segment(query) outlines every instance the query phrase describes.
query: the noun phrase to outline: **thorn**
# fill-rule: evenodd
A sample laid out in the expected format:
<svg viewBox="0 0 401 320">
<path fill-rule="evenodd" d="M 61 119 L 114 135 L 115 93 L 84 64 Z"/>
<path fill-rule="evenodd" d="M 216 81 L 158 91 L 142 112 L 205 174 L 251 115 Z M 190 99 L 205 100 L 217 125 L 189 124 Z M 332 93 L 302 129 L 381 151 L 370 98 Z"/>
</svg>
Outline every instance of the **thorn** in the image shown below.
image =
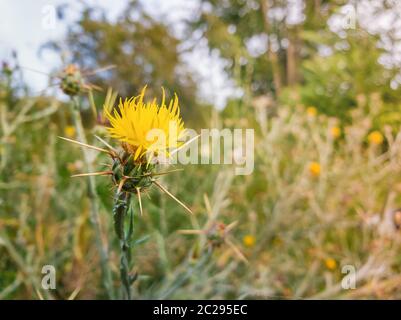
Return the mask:
<svg viewBox="0 0 401 320">
<path fill-rule="evenodd" d="M 226 226 L 226 231 L 228 232 L 232 230 L 234 228 L 235 228 L 238 223 L 238 221 L 235 221 Z"/>
<path fill-rule="evenodd" d="M 70 177 L 80 177 L 91 176 L 95 176 L 110 175 L 114 173 L 111 171 L 103 171 L 101 172 L 84 173 L 80 174 L 73 175 Z"/>
<path fill-rule="evenodd" d="M 149 175 L 154 176 L 158 176 L 165 175 L 170 173 L 179 172 L 177 171 L 182 171 L 185 169 L 176 169 L 172 170 L 163 172 L 150 173 Z"/>
<path fill-rule="evenodd" d="M 155 184 L 157 186 L 164 192 L 172 198 L 184 208 L 191 214 L 193 214 L 193 212 L 183 203 L 179 200 L 164 187 L 155 180 L 152 180 Z"/>
<path fill-rule="evenodd" d="M 165 172 L 161 172 L 151 173 L 151 172 L 136 176 L 130 177 L 127 176 L 127 178 L 131 179 L 140 178 L 138 177 L 157 176 L 165 175 L 167 174 L 179 171 L 183 171 L 183 169 L 176 169 L 174 170 L 167 171 Z"/>
<path fill-rule="evenodd" d="M 239 258 L 239 259 L 243 261 L 244 263 L 249 264 L 249 262 L 246 258 L 238 248 L 235 244 L 233 244 L 230 240 L 226 238 L 225 241 L 228 246 L 232 249 Z"/>
<path fill-rule="evenodd" d="M 177 233 L 182 234 L 189 235 L 193 235 L 191 234 L 198 235 L 203 234 L 206 232 L 203 230 L 178 230 Z"/>
<path fill-rule="evenodd" d="M 206 193 L 204 195 L 204 200 L 206 208 L 207 213 L 209 218 L 211 218 L 213 213 L 212 210 L 209 199 Z"/>
<path fill-rule="evenodd" d="M 136 188 L 137 192 L 139 205 L 140 211 L 141 216 L 143 216 L 142 202 L 141 199 L 140 188 L 138 187 Z"/>
<path fill-rule="evenodd" d="M 117 154 L 118 153 L 116 149 L 114 148 L 108 143 L 103 139 L 100 137 L 96 135 L 93 136 L 105 145 L 111 150 Z"/>
<path fill-rule="evenodd" d="M 33 72 L 47 76 L 49 76 L 50 78 L 50 74 L 39 70 L 35 69 L 25 66 L 18 66 L 22 69 L 25 69 L 29 71 Z"/>
<path fill-rule="evenodd" d="M 67 299 L 68 300 L 74 300 L 81 290 L 81 288 L 79 285 L 71 294 Z"/>
<path fill-rule="evenodd" d="M 110 167 L 111 169 L 112 165 L 108 163 L 107 163 L 98 163 L 103 166 Z"/>
<path fill-rule="evenodd" d="M 90 145 L 77 141 L 63 137 L 59 136 L 57 137 L 66 141 L 74 143 L 79 145 L 82 146 L 93 149 L 98 151 L 107 153 L 111 155 L 110 151 L 108 150 L 103 149 L 95 146 Z"/>
<path fill-rule="evenodd" d="M 100 87 L 94 84 L 90 83 L 86 84 L 84 84 L 85 89 L 90 90 L 88 91 L 92 90 L 101 91 L 99 92 L 103 91 L 103 88 Z"/>
<path fill-rule="evenodd" d="M 108 70 L 116 67 L 116 65 L 111 65 L 103 67 L 102 67 L 92 71 L 88 71 L 81 73 L 85 76 L 93 75 L 100 72 L 106 71 Z"/>
<path fill-rule="evenodd" d="M 44 298 L 40 291 L 37 289 L 35 289 L 36 293 L 38 296 L 40 300 L 44 300 Z"/>
<path fill-rule="evenodd" d="M 118 186 L 117 193 L 120 193 L 124 185 L 124 184 L 126 181 L 127 180 L 126 177 L 123 177 L 120 182 Z"/>
<path fill-rule="evenodd" d="M 183 148 L 189 144 L 193 141 L 200 137 L 200 134 L 199 134 L 183 144 L 183 145 L 178 148 L 174 150 L 170 153 L 170 157 L 174 154 L 176 153 Z"/>
<path fill-rule="evenodd" d="M 60 82 L 56 82 L 58 83 L 54 83 L 50 84 L 45 88 L 41 90 L 35 91 L 33 93 L 34 95 L 39 94 L 37 95 L 42 94 L 43 94 L 49 89 L 53 87 L 59 86 L 62 83 Z"/>
</svg>

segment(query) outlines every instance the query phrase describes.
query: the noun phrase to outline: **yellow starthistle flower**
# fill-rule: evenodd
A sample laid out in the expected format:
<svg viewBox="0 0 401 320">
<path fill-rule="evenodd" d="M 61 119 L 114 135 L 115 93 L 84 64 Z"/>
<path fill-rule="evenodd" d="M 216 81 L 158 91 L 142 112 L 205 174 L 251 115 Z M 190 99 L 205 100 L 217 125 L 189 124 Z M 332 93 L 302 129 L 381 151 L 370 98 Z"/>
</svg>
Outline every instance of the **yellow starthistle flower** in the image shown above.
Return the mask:
<svg viewBox="0 0 401 320">
<path fill-rule="evenodd" d="M 124 149 L 127 153 L 132 154 L 135 162 L 144 162 L 144 155 L 152 156 L 168 156 L 171 149 L 175 149 L 181 145 L 180 139 L 182 138 L 185 131 L 184 124 L 180 115 L 180 109 L 177 94 L 170 101 L 168 107 L 165 103 L 165 94 L 163 89 L 163 98 L 159 107 L 155 98 L 152 102 L 144 102 L 144 98 L 146 87 L 144 87 L 140 95 L 129 99 L 121 100 L 117 109 L 112 113 L 105 109 L 106 118 L 110 121 L 110 125 L 107 129 L 111 137 L 115 138 L 121 141 Z"/>
<path fill-rule="evenodd" d="M 192 213 L 191 209 L 179 200 L 157 181 L 157 177 L 171 172 L 155 172 L 158 162 L 150 163 L 152 157 L 164 156 L 168 157 L 170 152 L 178 152 L 179 148 L 186 145 L 180 141 L 184 134 L 184 124 L 180 116 L 180 112 L 177 95 L 172 99 L 167 107 L 165 103 L 165 94 L 163 88 L 163 97 L 160 107 L 155 99 L 151 102 L 144 103 L 143 99 L 145 94 L 146 87 L 144 87 L 140 95 L 120 102 L 119 107 L 112 112 L 109 103 L 112 99 L 110 90 L 104 106 L 106 118 L 110 121 L 110 125 L 107 129 L 110 135 L 120 141 L 123 150 L 116 149 L 100 137 L 94 136 L 105 145 L 107 149 L 102 148 L 67 138 L 59 137 L 64 140 L 108 154 L 112 159 L 112 164 L 106 164 L 109 168 L 105 171 L 76 174 L 72 177 L 97 176 L 111 176 L 115 191 L 113 207 L 113 218 L 115 234 L 120 242 L 121 255 L 120 264 L 120 271 L 121 283 L 125 298 L 131 299 L 131 286 L 137 278 L 137 273 L 132 273 L 130 246 L 133 239 L 133 210 L 130 204 L 132 194 L 137 196 L 140 214 L 142 215 L 142 206 L 141 193 L 154 185 L 173 199 L 189 212 Z M 210 241 L 218 243 L 222 239 L 234 249 L 238 249 L 226 237 L 229 230 L 237 223 L 226 226 L 220 223 L 216 228 L 218 232 L 208 234 Z M 197 136 L 186 143 L 192 142 Z"/>
<path fill-rule="evenodd" d="M 339 127 L 335 126 L 333 126 L 332 128 L 331 126 L 330 132 L 331 136 L 335 139 L 338 139 L 336 138 L 340 137 L 341 133 L 341 129 Z"/>
<path fill-rule="evenodd" d="M 317 109 L 315 107 L 311 106 L 309 106 L 306 110 L 307 115 L 312 118 L 316 116 L 317 114 Z"/>
<path fill-rule="evenodd" d="M 76 131 L 74 126 L 67 126 L 64 128 L 64 132 L 67 137 L 72 138 L 75 136 Z"/>
<path fill-rule="evenodd" d="M 246 247 L 250 247 L 249 248 L 254 246 L 256 241 L 255 237 L 252 235 L 245 235 L 243 238 L 243 243 Z"/>
<path fill-rule="evenodd" d="M 332 258 L 328 258 L 326 259 L 325 260 L 325 264 L 326 268 L 332 271 L 336 269 L 337 265 L 337 262 Z"/>
<path fill-rule="evenodd" d="M 121 141 L 122 151 L 115 148 L 98 136 L 94 136 L 105 145 L 107 149 L 98 147 L 63 137 L 61 139 L 108 154 L 112 159 L 112 164 L 109 165 L 109 170 L 96 172 L 91 172 L 73 175 L 73 177 L 96 176 L 111 176 L 114 185 L 118 196 L 128 193 L 137 195 L 141 214 L 142 215 L 141 192 L 153 185 L 157 186 L 160 190 L 172 198 L 191 214 L 192 210 L 179 200 L 157 181 L 157 176 L 163 175 L 179 170 L 173 170 L 165 172 L 155 172 L 158 162 L 151 163 L 152 157 L 168 156 L 196 139 L 199 135 L 184 143 L 180 141 L 184 134 L 184 124 L 180 116 L 180 112 L 177 95 L 170 102 L 168 108 L 165 104 L 165 94 L 163 88 L 163 98 L 160 106 L 156 103 L 156 99 L 147 103 L 143 103 L 146 85 L 140 95 L 120 102 L 119 108 L 112 113 L 110 108 L 104 108 L 105 115 L 110 122 L 111 126 L 107 128 L 111 136 Z"/>
<path fill-rule="evenodd" d="M 369 143 L 375 145 L 379 145 L 383 143 L 384 139 L 383 135 L 378 131 L 373 131 L 368 135 L 368 139 Z"/>
<path fill-rule="evenodd" d="M 321 171 L 321 167 L 319 163 L 315 162 L 311 162 L 309 165 L 309 171 L 312 176 L 317 177 L 320 175 Z"/>
</svg>

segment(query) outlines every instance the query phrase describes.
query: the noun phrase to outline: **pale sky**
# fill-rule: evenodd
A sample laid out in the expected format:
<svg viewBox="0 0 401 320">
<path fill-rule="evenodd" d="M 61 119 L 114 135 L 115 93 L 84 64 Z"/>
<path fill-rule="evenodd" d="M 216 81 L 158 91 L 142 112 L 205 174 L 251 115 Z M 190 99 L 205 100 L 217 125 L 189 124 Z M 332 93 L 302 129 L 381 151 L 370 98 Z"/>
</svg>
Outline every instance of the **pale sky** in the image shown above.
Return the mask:
<svg viewBox="0 0 401 320">
<path fill-rule="evenodd" d="M 47 41 L 61 39 L 65 33 L 66 29 L 65 23 L 56 20 L 54 25 L 46 19 L 46 14 L 51 10 L 51 6 L 67 3 L 74 9 L 69 11 L 73 15 L 68 19 L 74 19 L 74 12 L 76 12 L 76 18 L 81 7 L 79 1 L 51 0 L 20 0 L 16 1 L 6 0 L 0 0 L 0 60 L 9 58 L 13 48 L 18 52 L 19 62 L 21 66 L 44 72 L 48 72 L 61 64 L 60 57 L 47 50 L 39 57 L 38 51 L 40 46 Z M 199 96 L 219 108 L 224 107 L 227 97 L 235 93 L 234 86 L 224 73 L 222 69 L 223 65 L 218 56 L 209 56 L 206 45 L 199 45 L 195 51 L 185 55 L 184 60 L 194 73 L 200 84 Z M 182 19 L 187 18 L 197 9 L 198 0 L 147 0 L 143 2 L 148 13 L 166 22 L 171 22 L 175 32 L 179 35 L 182 28 Z M 124 8 L 127 0 L 89 0 L 85 3 L 100 5 L 107 9 L 108 18 L 115 19 Z M 47 76 L 24 69 L 24 77 L 34 92 L 39 92 L 47 87 Z"/>
<path fill-rule="evenodd" d="M 49 40 L 62 39 L 66 29 L 65 24 L 58 21 L 50 28 L 48 22 L 45 18 L 50 7 L 65 3 L 69 3 L 70 11 L 69 20 L 73 20 L 78 16 L 81 6 L 81 1 L 75 0 L 20 0 L 16 1 L 8 0 L 0 0 L 0 61 L 10 57 L 11 50 L 15 49 L 18 53 L 20 65 L 29 68 L 45 72 L 61 66 L 60 57 L 48 50 L 40 58 L 38 52 L 39 46 Z M 239 91 L 223 71 L 224 63 L 217 54 L 210 55 L 205 42 L 200 42 L 194 51 L 185 54 L 184 61 L 193 72 L 199 84 L 199 96 L 219 109 L 224 107 L 227 98 L 234 95 L 241 96 Z M 180 37 L 182 29 L 182 20 L 190 18 L 193 13 L 199 11 L 199 0 L 140 0 L 144 5 L 147 12 L 172 26 L 175 33 Z M 361 26 L 373 33 L 393 28 L 400 33 L 401 27 L 401 1 L 395 3 L 399 5 L 395 10 L 375 16 L 375 9 L 382 0 L 359 0 L 355 9 L 357 16 L 357 26 Z M 123 9 L 128 0 L 86 0 L 85 3 L 100 5 L 105 8 L 110 19 L 115 19 Z M 24 70 L 24 77 L 34 92 L 39 92 L 47 87 L 47 76 L 30 71 Z M 288 0 L 289 9 L 287 23 L 298 23 L 303 19 L 302 6 L 302 0 Z M 251 54 L 259 55 L 265 53 L 266 34 L 249 39 L 247 47 Z M 398 46 L 386 48 L 390 54 L 382 56 L 381 61 L 385 64 L 396 64 L 401 65 L 401 48 Z M 331 25 L 340 32 L 342 23 L 333 17 Z M 394 85 L 398 86 L 401 82 L 401 76 Z"/>
</svg>

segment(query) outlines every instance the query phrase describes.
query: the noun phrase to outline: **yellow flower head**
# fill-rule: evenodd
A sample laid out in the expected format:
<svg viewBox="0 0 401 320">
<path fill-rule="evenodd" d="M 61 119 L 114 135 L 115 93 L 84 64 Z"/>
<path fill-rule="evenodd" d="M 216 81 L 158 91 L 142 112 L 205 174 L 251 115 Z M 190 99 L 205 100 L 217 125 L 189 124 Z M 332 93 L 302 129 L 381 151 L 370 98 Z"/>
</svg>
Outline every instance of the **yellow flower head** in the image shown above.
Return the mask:
<svg viewBox="0 0 401 320">
<path fill-rule="evenodd" d="M 317 109 L 315 107 L 311 106 L 307 108 L 306 111 L 306 112 L 309 117 L 315 117 L 317 114 Z"/>
<path fill-rule="evenodd" d="M 170 101 L 168 107 L 165 103 L 165 93 L 163 88 L 163 95 L 160 107 L 157 103 L 156 99 L 145 103 L 143 100 L 146 89 L 145 85 L 140 95 L 122 101 L 121 99 L 118 107 L 112 113 L 105 109 L 105 114 L 111 125 L 107 130 L 112 137 L 120 140 L 125 151 L 133 155 L 134 161 L 142 162 L 144 156 L 148 154 L 151 157 L 160 155 L 169 156 L 169 150 L 179 147 L 182 143 L 180 141 L 185 131 L 184 124 L 180 115 L 180 111 L 177 94 Z"/>
<path fill-rule="evenodd" d="M 64 132 L 66 136 L 70 138 L 74 138 L 75 136 L 75 127 L 71 126 L 67 126 L 64 128 Z"/>
<path fill-rule="evenodd" d="M 309 171 L 312 176 L 317 177 L 320 175 L 321 171 L 321 167 L 319 163 L 315 162 L 311 162 L 309 165 Z"/>
<path fill-rule="evenodd" d="M 247 247 L 253 247 L 255 244 L 256 240 L 254 236 L 252 235 L 245 235 L 243 238 L 243 244 Z"/>
<path fill-rule="evenodd" d="M 338 138 L 341 134 L 341 129 L 339 128 L 340 127 L 335 126 L 331 127 L 330 131 L 331 135 L 334 139 Z"/>
<path fill-rule="evenodd" d="M 329 258 L 325 259 L 325 265 L 327 269 L 331 270 L 335 270 L 337 266 L 337 265 L 336 261 L 332 258 Z"/>
<path fill-rule="evenodd" d="M 372 131 L 368 136 L 368 140 L 370 144 L 378 145 L 382 144 L 382 143 L 384 139 L 383 135 L 378 131 Z"/>
</svg>

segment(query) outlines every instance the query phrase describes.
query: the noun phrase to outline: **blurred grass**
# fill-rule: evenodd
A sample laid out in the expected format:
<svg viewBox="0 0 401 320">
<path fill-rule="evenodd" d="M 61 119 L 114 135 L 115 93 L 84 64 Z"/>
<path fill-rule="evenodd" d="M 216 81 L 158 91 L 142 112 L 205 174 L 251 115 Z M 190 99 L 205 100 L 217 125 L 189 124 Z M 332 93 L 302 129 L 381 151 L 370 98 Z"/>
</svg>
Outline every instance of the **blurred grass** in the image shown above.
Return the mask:
<svg viewBox="0 0 401 320">
<path fill-rule="evenodd" d="M 393 221 L 393 211 L 401 205 L 400 160 L 401 134 L 390 127 L 383 126 L 384 142 L 376 145 L 368 142 L 368 135 L 373 129 L 374 105 L 355 108 L 350 123 L 345 124 L 321 114 L 310 114 L 302 104 L 295 107 L 281 105 L 273 110 L 266 110 L 267 106 L 256 108 L 246 106 L 246 115 L 230 117 L 216 112 L 213 117 L 218 127 L 228 123 L 230 127 L 251 127 L 256 129 L 255 152 L 255 171 L 250 176 L 235 176 L 232 167 L 225 165 L 189 165 L 184 167 L 184 172 L 174 173 L 161 179 L 172 193 L 191 207 L 195 215 L 189 216 L 169 198 L 152 189 L 148 197 L 143 197 L 144 216 L 135 215 L 135 239 L 139 241 L 134 250 L 135 267 L 140 276 L 134 287 L 134 298 L 216 299 L 321 298 L 401 298 L 400 281 L 400 233 Z M 86 180 L 69 177 L 84 170 L 80 148 L 56 138 L 67 134 L 71 116 L 63 103 L 51 98 L 29 98 L 12 105 L 2 98 L 1 107 L 8 126 L 18 119 L 22 119 L 9 134 L 2 126 L 1 153 L 4 164 L 1 172 L 0 199 L 0 298 L 12 299 L 67 298 L 87 299 L 108 297 L 101 286 L 98 254 L 89 220 L 89 205 L 86 195 Z M 212 219 L 227 224 L 238 221 L 230 236 L 248 260 L 249 264 L 243 263 L 227 244 L 208 251 L 206 236 L 182 235 L 178 229 L 203 229 Z M 110 183 L 107 178 L 97 177 L 97 190 L 100 197 L 100 211 L 104 236 L 112 234 Z M 41 268 L 47 264 L 55 265 L 57 272 L 57 290 L 45 291 L 40 288 Z M 340 285 L 343 275 L 340 268 L 345 265 L 354 265 L 358 271 L 357 290 L 343 290 Z M 116 285 L 118 281 L 118 256 L 111 250 L 111 267 Z M 99 154 L 94 160 L 95 168 L 101 168 L 108 159 Z M 93 133 L 102 134 L 104 129 L 98 126 L 87 129 L 91 140 Z M 334 137 L 332 127 L 338 127 L 341 134 Z M 244 235 L 254 239 L 254 243 L 243 242 Z M 320 170 L 310 171 L 311 163 L 316 163 Z"/>
<path fill-rule="evenodd" d="M 259 2 L 229 0 L 223 5 L 218 1 L 203 1 L 193 18 L 182 21 L 185 29 L 183 40 L 173 33 L 175 26 L 146 12 L 141 1 L 129 1 L 118 18 L 109 20 L 105 9 L 84 4 L 76 22 L 68 21 L 69 5 L 58 8 L 58 20 L 68 26 L 66 37 L 43 47 L 59 53 L 64 63 L 71 60 L 86 68 L 104 67 L 83 72 L 80 84 L 91 88 L 112 86 L 124 96 L 135 94 L 147 81 L 150 94 L 158 93 L 162 85 L 171 93 L 176 91 L 180 98 L 182 114 L 189 128 L 255 128 L 255 170 L 250 176 L 235 176 L 233 165 L 186 165 L 184 171 L 161 177 L 162 184 L 193 210 L 191 217 L 170 198 L 153 189 L 142 200 L 145 214 L 141 217 L 136 203 L 134 265 L 140 276 L 134 285 L 133 298 L 172 299 L 246 299 L 370 298 L 401 299 L 400 213 L 401 201 L 401 155 L 399 66 L 382 63 L 399 43 L 393 36 L 398 27 L 396 23 L 377 32 L 365 30 L 360 22 L 355 29 L 330 30 L 329 20 L 342 10 L 342 1 L 305 1 L 304 20 L 294 25 L 286 22 L 291 4 L 287 1 Z M 101 279 L 101 260 L 96 244 L 96 233 L 91 223 L 86 178 L 70 178 L 74 174 L 86 172 L 81 148 L 56 138 L 60 136 L 77 139 L 69 106 L 61 98 L 32 93 L 24 83 L 17 55 L 13 52 L 10 64 L 4 61 L 0 75 L 0 299 L 83 299 L 108 298 Z M 196 53 L 195 45 L 207 43 L 213 57 L 218 56 L 229 80 L 228 87 L 236 86 L 244 95 L 228 98 L 226 109 L 219 111 L 197 98 L 199 80 L 184 62 L 184 53 Z M 119 282 L 118 244 L 113 236 L 111 184 L 107 177 L 96 177 L 103 240 L 110 245 L 110 268 L 116 289 Z M 105 103 L 105 92 L 97 92 L 82 105 L 81 115 L 89 144 L 97 144 L 94 133 L 106 139 L 102 116 L 94 117 L 93 103 L 99 108 Z M 41 289 L 42 265 L 55 265 L 57 285 L 55 291 Z M 352 265 L 357 269 L 356 290 L 346 290 L 341 287 L 343 266 Z M 370 17 L 374 22 L 397 14 L 397 6 L 386 1 Z M 210 236 L 235 225 L 221 245 L 211 245 Z M 95 170 L 102 170 L 110 158 L 90 152 Z M 264 52 L 252 52 L 248 45 L 251 39 L 267 44 Z M 59 84 L 63 71 L 49 77 L 49 85 Z M 285 16 L 275 20 L 270 10 L 281 12 Z M 64 58 L 64 48 L 71 50 L 72 58 Z M 191 229 L 204 231 L 196 235 L 187 234 Z M 215 74 L 208 69 L 206 75 L 211 77 Z"/>
</svg>

